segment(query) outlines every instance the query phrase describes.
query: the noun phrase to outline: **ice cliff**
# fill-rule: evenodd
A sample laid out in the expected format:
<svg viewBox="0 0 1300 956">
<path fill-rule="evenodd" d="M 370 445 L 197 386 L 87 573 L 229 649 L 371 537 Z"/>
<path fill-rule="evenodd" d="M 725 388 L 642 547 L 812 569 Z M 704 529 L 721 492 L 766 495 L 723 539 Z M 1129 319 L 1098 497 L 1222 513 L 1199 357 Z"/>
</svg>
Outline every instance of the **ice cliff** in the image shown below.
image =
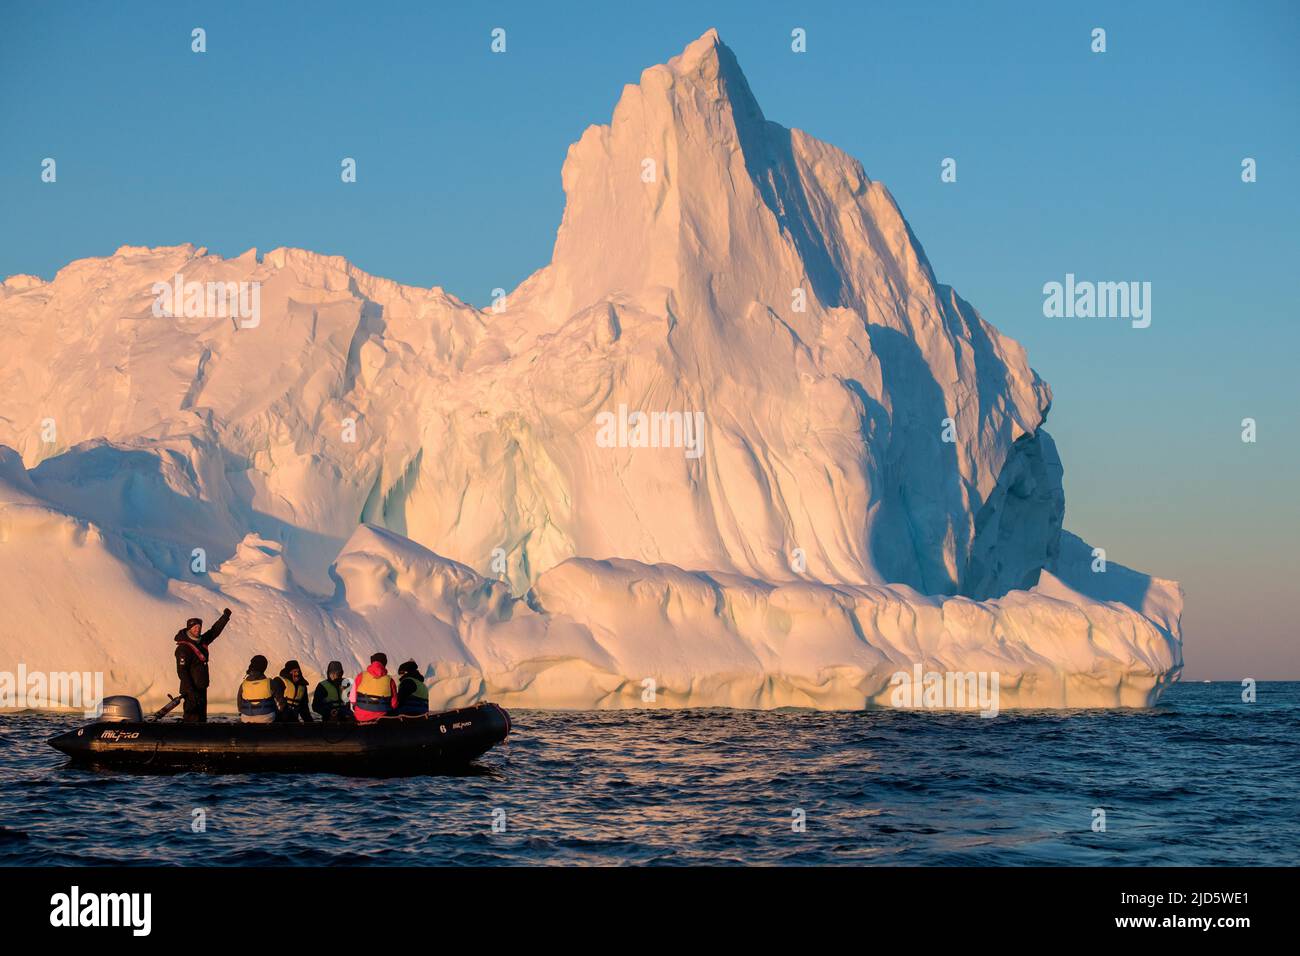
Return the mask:
<svg viewBox="0 0 1300 956">
<path fill-rule="evenodd" d="M 1095 573 L 1089 546 L 1063 531 L 1062 465 L 1044 425 L 1052 398 L 1021 349 L 939 281 L 888 191 L 839 149 L 765 119 L 732 53 L 712 31 L 623 91 L 609 125 L 589 127 L 563 163 L 566 206 L 551 262 L 484 311 L 444 293 L 369 276 L 342 259 L 289 248 L 225 259 L 194 247 L 122 248 L 110 257 L 73 261 L 50 282 L 18 275 L 0 285 L 0 326 L 9 345 L 0 365 L 0 619 L 0 669 L 103 670 L 110 689 L 158 702 L 175 684 L 170 637 L 187 616 L 233 607 L 236 618 L 215 649 L 212 703 L 228 707 L 249 655 L 300 659 L 313 680 L 333 657 L 352 669 L 375 649 L 427 663 L 437 704 L 489 697 L 506 704 L 552 707 L 697 706 L 856 708 L 889 703 L 891 674 L 912 669 L 998 672 L 1002 707 L 1148 705 L 1181 670 L 1178 585 L 1113 565 Z M 201 307 L 158 316 L 159 287 L 257 288 L 257 316 Z"/>
</svg>

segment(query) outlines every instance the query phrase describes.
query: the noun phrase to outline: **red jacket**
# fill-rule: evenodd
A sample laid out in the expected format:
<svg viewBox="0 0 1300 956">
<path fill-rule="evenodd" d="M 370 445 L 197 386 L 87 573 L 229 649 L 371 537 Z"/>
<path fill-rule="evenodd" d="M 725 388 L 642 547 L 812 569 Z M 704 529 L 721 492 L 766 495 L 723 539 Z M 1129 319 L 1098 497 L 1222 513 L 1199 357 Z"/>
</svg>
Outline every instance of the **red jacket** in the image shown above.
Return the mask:
<svg viewBox="0 0 1300 956">
<path fill-rule="evenodd" d="M 384 665 L 373 661 L 353 682 L 350 692 L 350 699 L 355 717 L 359 721 L 372 720 L 384 716 L 384 713 L 374 710 L 368 710 L 366 701 L 358 705 L 358 691 L 364 679 L 374 688 L 377 683 L 386 684 L 387 690 L 375 689 L 368 691 L 365 696 L 373 697 L 389 696 L 389 710 L 396 710 L 398 701 L 398 685 L 388 674 Z"/>
</svg>

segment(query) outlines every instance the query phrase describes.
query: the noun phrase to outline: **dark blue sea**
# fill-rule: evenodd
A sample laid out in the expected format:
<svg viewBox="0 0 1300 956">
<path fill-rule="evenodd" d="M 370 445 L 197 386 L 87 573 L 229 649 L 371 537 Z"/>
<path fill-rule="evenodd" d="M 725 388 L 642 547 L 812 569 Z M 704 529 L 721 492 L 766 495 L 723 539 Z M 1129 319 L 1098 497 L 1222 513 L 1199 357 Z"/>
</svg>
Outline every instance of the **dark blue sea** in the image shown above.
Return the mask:
<svg viewBox="0 0 1300 956">
<path fill-rule="evenodd" d="M 306 864 L 892 864 L 1275 865 L 1300 863 L 1300 683 L 1260 683 L 1256 703 L 1243 703 L 1239 683 L 1176 684 L 1156 708 L 1144 711 L 1006 712 L 997 717 L 886 711 L 854 713 L 702 711 L 514 712 L 515 733 L 465 775 L 370 780 L 324 775 L 126 775 L 69 768 L 45 739 L 85 721 L 45 715 L 0 715 L 0 864 L 200 864 L 216 866 Z M 195 833 L 196 809 L 206 825 Z M 1105 832 L 1094 828 L 1104 810 Z"/>
</svg>

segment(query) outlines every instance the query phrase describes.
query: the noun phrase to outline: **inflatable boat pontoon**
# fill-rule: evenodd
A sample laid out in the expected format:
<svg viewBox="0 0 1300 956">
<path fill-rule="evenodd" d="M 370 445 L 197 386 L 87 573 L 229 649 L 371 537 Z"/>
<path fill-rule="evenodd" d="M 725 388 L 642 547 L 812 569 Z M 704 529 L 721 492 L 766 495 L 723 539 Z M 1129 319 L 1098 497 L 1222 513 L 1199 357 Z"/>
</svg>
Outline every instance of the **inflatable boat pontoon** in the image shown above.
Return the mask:
<svg viewBox="0 0 1300 956">
<path fill-rule="evenodd" d="M 510 731 L 510 718 L 503 708 L 491 703 L 421 716 L 387 717 L 365 723 L 334 722 L 250 724 L 232 721 L 200 723 L 145 721 L 136 698 L 119 696 L 106 698 L 100 720 L 48 740 L 50 745 L 71 757 L 74 764 L 138 770 L 194 770 L 214 772 L 250 772 L 311 771 L 351 774 L 411 774 L 445 771 L 463 767 L 505 739 Z"/>
</svg>

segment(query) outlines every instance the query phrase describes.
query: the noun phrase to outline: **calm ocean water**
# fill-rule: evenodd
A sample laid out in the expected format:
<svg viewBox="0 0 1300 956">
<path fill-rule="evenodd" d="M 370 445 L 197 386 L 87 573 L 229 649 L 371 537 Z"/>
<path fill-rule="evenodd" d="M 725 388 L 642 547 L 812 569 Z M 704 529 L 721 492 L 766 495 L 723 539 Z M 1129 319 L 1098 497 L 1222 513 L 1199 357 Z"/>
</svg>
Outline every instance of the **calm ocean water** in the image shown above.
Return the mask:
<svg viewBox="0 0 1300 956">
<path fill-rule="evenodd" d="M 555 713 L 514 711 L 515 732 L 507 744 L 482 758 L 473 774 L 380 780 L 319 775 L 141 776 L 70 769 L 45 739 L 83 720 L 41 715 L 0 716 L 0 863 L 5 864 L 598 864 L 1041 864 L 1132 865 L 1297 864 L 1300 854 L 1300 683 L 1262 683 L 1256 703 L 1243 704 L 1238 683 L 1176 685 L 1152 711 L 1006 713 L 991 721 L 974 716 L 879 711 L 860 713 L 677 711 Z M 1106 832 L 1093 831 L 1094 808 L 1105 810 Z M 206 831 L 191 831 L 196 808 L 206 813 Z M 795 832 L 796 811 L 803 811 L 806 829 Z"/>
</svg>

